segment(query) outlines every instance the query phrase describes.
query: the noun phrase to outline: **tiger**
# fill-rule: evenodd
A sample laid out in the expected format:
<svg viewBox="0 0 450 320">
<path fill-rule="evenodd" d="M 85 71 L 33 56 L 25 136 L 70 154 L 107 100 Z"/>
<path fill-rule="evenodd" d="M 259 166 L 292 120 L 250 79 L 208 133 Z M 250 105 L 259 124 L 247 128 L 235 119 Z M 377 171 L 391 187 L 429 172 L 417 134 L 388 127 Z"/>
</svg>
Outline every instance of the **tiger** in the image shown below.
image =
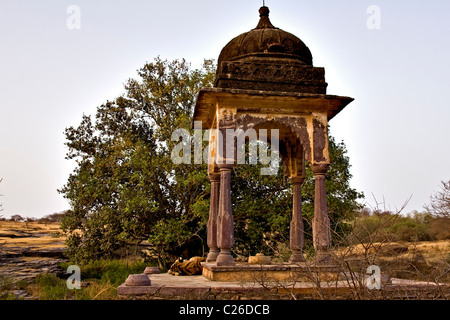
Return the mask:
<svg viewBox="0 0 450 320">
<path fill-rule="evenodd" d="M 201 264 L 205 259 L 206 258 L 196 256 L 198 257 L 193 257 L 189 260 L 185 260 L 181 257 L 176 260 L 172 265 L 169 270 L 168 273 L 176 276 L 183 275 L 201 275 L 203 270 L 203 266 Z"/>
</svg>

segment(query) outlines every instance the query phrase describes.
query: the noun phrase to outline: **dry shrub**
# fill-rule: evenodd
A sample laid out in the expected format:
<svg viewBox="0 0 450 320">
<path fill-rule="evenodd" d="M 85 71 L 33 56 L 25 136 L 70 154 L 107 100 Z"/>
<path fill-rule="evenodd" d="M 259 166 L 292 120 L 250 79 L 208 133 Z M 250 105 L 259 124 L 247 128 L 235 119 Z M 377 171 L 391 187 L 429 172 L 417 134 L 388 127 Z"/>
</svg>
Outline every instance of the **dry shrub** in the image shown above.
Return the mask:
<svg viewBox="0 0 450 320">
<path fill-rule="evenodd" d="M 430 235 L 433 239 L 440 240 L 449 240 L 450 238 L 450 219 L 448 218 L 435 218 L 434 220 L 430 222 L 429 230 L 428 231 Z"/>
</svg>

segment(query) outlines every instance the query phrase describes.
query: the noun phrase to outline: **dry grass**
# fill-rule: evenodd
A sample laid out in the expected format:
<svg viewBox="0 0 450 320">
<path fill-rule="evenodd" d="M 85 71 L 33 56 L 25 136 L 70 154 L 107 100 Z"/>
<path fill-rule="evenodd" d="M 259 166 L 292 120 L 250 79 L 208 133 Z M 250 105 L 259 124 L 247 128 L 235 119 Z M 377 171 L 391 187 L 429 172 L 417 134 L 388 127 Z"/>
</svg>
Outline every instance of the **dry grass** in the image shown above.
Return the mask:
<svg viewBox="0 0 450 320">
<path fill-rule="evenodd" d="M 59 223 L 45 223 L 47 224 L 36 222 L 29 222 L 28 225 L 24 222 L 10 221 L 0 221 L 0 229 L 3 234 L 5 230 L 6 231 L 27 231 L 36 232 L 41 231 L 50 232 L 55 231 L 59 231 L 60 225 Z"/>
<path fill-rule="evenodd" d="M 409 247 L 410 250 L 405 254 L 405 257 L 411 257 L 413 249 L 419 251 L 428 263 L 433 263 L 441 261 L 442 259 L 446 259 L 450 253 L 450 240 L 442 240 L 440 241 L 421 242 L 416 244 L 411 244 Z"/>
<path fill-rule="evenodd" d="M 427 262 L 431 263 L 445 259 L 450 252 L 450 240 L 440 240 L 438 241 L 407 242 L 399 242 L 383 243 L 375 242 L 369 246 L 361 244 L 356 245 L 337 250 L 336 254 L 345 254 L 360 255 L 367 254 L 383 256 L 384 248 L 391 246 L 405 246 L 408 250 L 403 253 L 397 254 L 395 258 L 406 258 L 410 257 L 415 253 L 420 253 L 425 258 Z M 384 258 L 391 258 L 393 257 L 384 256 Z"/>
<path fill-rule="evenodd" d="M 23 222 L 5 221 L 0 221 L 0 244 L 6 249 L 9 247 L 29 248 L 30 247 L 42 249 L 50 249 L 64 247 L 64 242 L 65 238 L 60 235 L 60 223 L 51 223 L 43 224 L 45 223 L 31 222 L 27 223 Z"/>
<path fill-rule="evenodd" d="M 377 265 L 381 268 L 381 272 L 394 278 L 410 279 L 415 280 L 431 282 L 450 283 L 450 240 L 441 240 L 439 241 L 403 242 L 360 244 L 339 249 L 335 251 L 340 260 L 346 263 L 354 270 L 363 270 L 369 265 Z"/>
</svg>

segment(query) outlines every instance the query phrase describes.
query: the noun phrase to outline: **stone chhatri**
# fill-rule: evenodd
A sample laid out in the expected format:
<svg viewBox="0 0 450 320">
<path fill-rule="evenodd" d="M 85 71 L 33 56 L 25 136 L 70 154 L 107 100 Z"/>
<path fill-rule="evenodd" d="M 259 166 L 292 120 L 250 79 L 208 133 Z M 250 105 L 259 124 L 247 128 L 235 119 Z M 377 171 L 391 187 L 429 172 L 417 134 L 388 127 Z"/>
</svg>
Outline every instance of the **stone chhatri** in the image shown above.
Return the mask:
<svg viewBox="0 0 450 320">
<path fill-rule="evenodd" d="M 313 224 L 313 237 L 317 264 L 328 266 L 331 261 L 327 253 L 331 244 L 330 225 L 327 208 L 325 185 L 325 178 L 330 162 L 328 147 L 328 122 L 349 104 L 354 98 L 326 94 L 325 72 L 323 68 L 313 67 L 311 51 L 301 40 L 292 34 L 275 27 L 269 20 L 269 9 L 264 6 L 259 10 L 260 20 L 257 27 L 231 40 L 220 53 L 214 88 L 202 88 L 197 97 L 193 120 L 201 122 L 203 128 L 210 129 L 210 160 L 208 170 L 209 177 L 212 184 L 208 228 L 208 245 L 210 249 L 207 260 L 209 267 L 202 270 L 211 273 L 210 278 L 214 278 L 214 273 L 236 265 L 231 254 L 234 241 L 234 228 L 231 198 L 231 187 L 232 171 L 236 161 L 236 144 L 234 137 L 228 138 L 226 133 L 228 129 L 248 132 L 251 128 L 260 134 L 259 129 L 266 129 L 266 137 L 270 137 L 273 129 L 279 132 L 279 152 L 286 169 L 286 174 L 293 186 L 293 197 L 292 220 L 290 226 L 290 247 L 292 251 L 290 263 L 300 266 L 306 262 L 303 255 L 304 237 L 301 190 L 305 177 L 305 163 L 310 162 L 315 179 L 315 200 Z M 219 144 L 219 132 L 224 139 Z"/>
</svg>

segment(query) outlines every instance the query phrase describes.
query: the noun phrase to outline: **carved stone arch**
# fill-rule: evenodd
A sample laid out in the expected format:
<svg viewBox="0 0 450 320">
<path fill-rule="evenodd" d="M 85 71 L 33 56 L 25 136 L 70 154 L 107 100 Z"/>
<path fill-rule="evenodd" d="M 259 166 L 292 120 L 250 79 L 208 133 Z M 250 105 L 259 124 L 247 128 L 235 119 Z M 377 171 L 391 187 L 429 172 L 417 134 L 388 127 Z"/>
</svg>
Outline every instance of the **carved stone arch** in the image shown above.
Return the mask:
<svg viewBox="0 0 450 320">
<path fill-rule="evenodd" d="M 306 117 L 299 117 L 279 116 L 273 115 L 268 119 L 267 115 L 262 115 L 242 114 L 237 116 L 236 123 L 236 127 L 246 131 L 250 129 L 254 129 L 258 131 L 258 129 L 268 129 L 275 128 L 280 130 L 280 144 L 281 146 L 281 141 L 288 142 L 292 145 L 298 144 L 302 146 L 304 153 L 304 160 L 312 163 L 312 158 L 310 130 L 308 127 L 308 122 Z M 268 133 L 268 134 L 270 138 L 270 133 Z"/>
<path fill-rule="evenodd" d="M 279 129 L 279 152 L 286 169 L 286 174 L 290 179 L 299 178 L 304 178 L 305 170 L 305 166 L 306 154 L 310 157 L 311 153 L 309 150 L 310 142 L 307 132 L 306 121 L 304 121 L 304 128 L 299 130 L 299 128 L 285 125 L 281 119 L 275 118 L 270 120 L 261 118 L 257 116 L 246 115 L 237 118 L 237 128 L 246 131 L 252 129 L 256 131 L 259 140 L 267 141 L 271 145 L 272 129 Z M 266 129 L 266 136 L 262 138 L 261 134 L 265 133 L 259 129 Z M 298 120 L 293 122 L 298 125 Z"/>
<path fill-rule="evenodd" d="M 286 174 L 290 180 L 293 187 L 293 198 L 292 219 L 290 223 L 290 247 L 292 251 L 290 259 L 290 263 L 301 263 L 306 260 L 302 253 L 304 244 L 304 227 L 302 219 L 302 209 L 301 186 L 305 178 L 305 149 L 302 143 L 301 136 L 299 136 L 297 128 L 285 124 L 277 118 L 269 118 L 261 119 L 258 117 L 251 118 L 248 114 L 241 118 L 248 122 L 241 123 L 242 127 L 236 126 L 240 129 L 247 131 L 251 129 L 255 130 L 257 134 L 257 139 L 265 141 L 273 147 L 271 130 L 278 129 L 278 149 L 281 159 L 285 166 Z M 307 132 L 306 121 L 303 130 Z M 309 139 L 305 139 L 306 142 L 309 147 Z M 240 124 L 238 116 L 236 123 Z M 264 137 L 260 136 L 265 133 Z M 265 131 L 260 129 L 266 129 Z"/>
</svg>

